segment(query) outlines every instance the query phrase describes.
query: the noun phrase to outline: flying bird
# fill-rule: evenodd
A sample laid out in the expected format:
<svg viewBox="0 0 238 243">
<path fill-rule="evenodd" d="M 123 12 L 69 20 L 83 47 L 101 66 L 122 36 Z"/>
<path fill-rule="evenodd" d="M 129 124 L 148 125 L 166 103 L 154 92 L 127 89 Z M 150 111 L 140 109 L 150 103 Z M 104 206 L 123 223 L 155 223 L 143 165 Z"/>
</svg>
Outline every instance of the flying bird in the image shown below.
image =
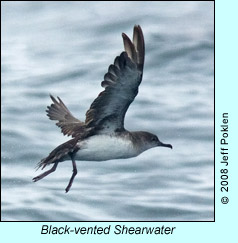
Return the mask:
<svg viewBox="0 0 238 243">
<path fill-rule="evenodd" d="M 37 169 L 41 168 L 43 169 L 48 165 L 53 164 L 52 168 L 33 178 L 34 183 L 35 182 L 45 177 L 56 170 L 58 163 L 68 160 L 72 160 L 73 172 L 65 191 L 69 192 L 77 172 L 76 160 L 91 161 L 102 161 L 135 157 L 147 150 L 158 146 L 167 147 L 172 149 L 172 145 L 162 143 L 157 136 L 151 133 L 143 131 L 129 131 L 124 128 L 124 119 L 128 108 L 135 98 L 138 93 L 138 88 L 142 80 L 144 63 L 145 50 L 143 33 L 140 25 L 134 25 L 133 38 L 132 42 L 124 32 L 122 36 L 125 50 L 120 55 L 116 57 L 113 64 L 109 66 L 108 71 L 105 75 L 101 85 L 104 89 L 93 102 L 86 114 L 85 123 L 74 117 L 67 107 L 59 97 L 55 98 L 51 95 L 50 96 L 53 102 L 46 110 L 49 119 L 57 121 L 56 125 L 61 128 L 62 134 L 72 136 L 72 139 L 58 146 L 45 158 L 40 161 L 37 165 Z"/>
</svg>

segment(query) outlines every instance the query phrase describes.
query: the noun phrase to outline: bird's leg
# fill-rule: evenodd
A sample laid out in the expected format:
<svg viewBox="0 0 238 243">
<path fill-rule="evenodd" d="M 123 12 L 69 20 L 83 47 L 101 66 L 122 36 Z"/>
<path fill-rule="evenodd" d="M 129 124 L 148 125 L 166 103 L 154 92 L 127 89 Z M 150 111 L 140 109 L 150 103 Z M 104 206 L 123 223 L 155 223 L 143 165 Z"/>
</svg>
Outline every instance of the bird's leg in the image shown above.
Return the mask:
<svg viewBox="0 0 238 243">
<path fill-rule="evenodd" d="M 72 185 L 74 179 L 77 174 L 77 169 L 75 160 L 72 158 L 73 172 L 73 173 L 71 177 L 68 185 L 65 190 L 66 193 L 69 191 Z"/>
<path fill-rule="evenodd" d="M 55 171 L 57 167 L 58 163 L 57 161 L 53 166 L 52 168 L 37 176 L 32 179 L 34 181 L 32 182 L 37 182 L 39 180 L 43 178 L 49 174 Z"/>
</svg>

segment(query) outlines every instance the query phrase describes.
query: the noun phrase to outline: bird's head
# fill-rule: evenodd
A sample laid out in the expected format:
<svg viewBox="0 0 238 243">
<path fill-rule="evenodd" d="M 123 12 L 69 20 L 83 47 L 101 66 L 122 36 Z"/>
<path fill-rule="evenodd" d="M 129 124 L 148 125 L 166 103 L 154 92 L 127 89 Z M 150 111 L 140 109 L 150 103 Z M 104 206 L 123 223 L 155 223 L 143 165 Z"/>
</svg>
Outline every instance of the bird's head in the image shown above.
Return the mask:
<svg viewBox="0 0 238 243">
<path fill-rule="evenodd" d="M 172 145 L 170 144 L 166 144 L 161 142 L 157 136 L 151 133 L 147 132 L 139 132 L 138 134 L 142 143 L 143 143 L 145 151 L 146 150 L 147 150 L 151 148 L 160 146 L 163 147 L 167 147 L 172 149 Z"/>
</svg>

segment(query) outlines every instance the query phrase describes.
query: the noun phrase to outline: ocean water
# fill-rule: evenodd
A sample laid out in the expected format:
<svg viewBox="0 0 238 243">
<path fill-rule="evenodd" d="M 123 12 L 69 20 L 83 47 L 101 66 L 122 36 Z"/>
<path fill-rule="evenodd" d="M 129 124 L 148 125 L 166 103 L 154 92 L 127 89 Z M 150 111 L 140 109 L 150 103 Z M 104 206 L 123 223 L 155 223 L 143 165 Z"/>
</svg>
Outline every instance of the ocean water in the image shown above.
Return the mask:
<svg viewBox="0 0 238 243">
<path fill-rule="evenodd" d="M 112 221 L 214 221 L 214 26 L 213 2 L 70 2 L 2 2 L 1 88 L 2 86 L 1 103 L 1 216 L 3 221 L 92 221 L 97 220 Z M 72 172 L 72 165 L 70 161 L 60 163 L 56 171 L 37 183 L 32 183 L 32 178 L 42 172 L 35 169 L 36 164 L 58 145 L 68 140 L 45 114 L 46 105 L 52 104 L 48 94 L 61 97 L 74 115 L 82 120 L 91 103 L 102 90 L 100 84 L 108 67 L 123 49 L 121 34 L 123 31 L 131 37 L 134 24 L 140 24 L 144 32 L 146 49 L 144 74 L 138 95 L 126 114 L 125 127 L 129 130 L 143 130 L 157 134 L 161 141 L 173 144 L 173 150 L 166 148 L 155 148 L 147 151 L 135 158 L 100 162 L 77 161 L 78 174 L 69 193 L 64 192 Z"/>
</svg>

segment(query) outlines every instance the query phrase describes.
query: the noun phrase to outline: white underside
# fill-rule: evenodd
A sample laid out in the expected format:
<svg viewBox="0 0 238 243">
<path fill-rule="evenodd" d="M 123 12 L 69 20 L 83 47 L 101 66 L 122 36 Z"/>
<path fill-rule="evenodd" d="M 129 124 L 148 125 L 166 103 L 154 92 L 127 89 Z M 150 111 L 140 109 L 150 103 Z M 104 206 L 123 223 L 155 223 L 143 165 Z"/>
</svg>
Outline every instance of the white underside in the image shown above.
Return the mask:
<svg viewBox="0 0 238 243">
<path fill-rule="evenodd" d="M 80 148 L 76 155 L 75 159 L 77 160 L 94 161 L 100 161 L 116 159 L 134 157 L 138 155 L 138 153 L 133 146 L 130 140 L 126 140 L 125 138 L 118 137 L 107 135 L 96 135 L 82 141 L 77 144 Z"/>
</svg>

